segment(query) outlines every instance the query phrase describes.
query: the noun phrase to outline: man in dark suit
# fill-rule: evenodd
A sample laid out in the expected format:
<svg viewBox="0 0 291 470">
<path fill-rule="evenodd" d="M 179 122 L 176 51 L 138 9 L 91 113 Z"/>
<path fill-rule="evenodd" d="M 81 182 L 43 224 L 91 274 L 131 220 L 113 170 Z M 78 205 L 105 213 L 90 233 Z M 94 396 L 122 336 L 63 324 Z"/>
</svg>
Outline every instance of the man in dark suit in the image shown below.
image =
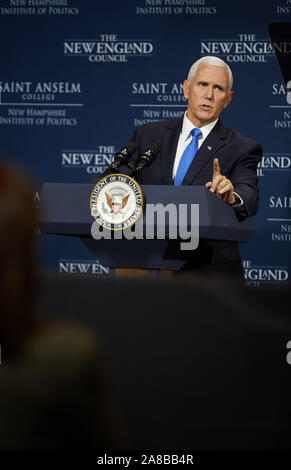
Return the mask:
<svg viewBox="0 0 291 470">
<path fill-rule="evenodd" d="M 153 143 L 159 145 L 160 153 L 150 166 L 144 169 L 137 179 L 141 184 L 163 184 L 204 185 L 226 203 L 232 206 L 240 217 L 254 216 L 258 206 L 257 167 L 262 155 L 261 146 L 232 129 L 225 127 L 220 118 L 220 114 L 228 105 L 233 97 L 232 84 L 232 73 L 228 65 L 218 57 L 203 57 L 193 64 L 183 85 L 184 96 L 188 101 L 188 108 L 183 118 L 151 123 L 137 127 L 132 139 L 136 142 L 137 148 L 133 161 Z M 238 248 L 238 243 L 209 240 L 201 240 L 198 249 L 193 252 L 183 271 L 188 271 L 206 274 L 238 276 L 242 278 L 242 270 Z M 189 159 L 183 162 L 184 155 L 196 137 L 196 147 Z M 192 137 L 195 128 L 196 136 Z"/>
<path fill-rule="evenodd" d="M 220 113 L 228 106 L 233 96 L 232 86 L 233 80 L 230 67 L 218 57 L 208 56 L 200 59 L 193 64 L 183 85 L 184 96 L 188 101 L 188 108 L 182 118 L 145 124 L 137 127 L 131 140 L 136 142 L 136 150 L 130 163 L 135 165 L 137 158 L 154 143 L 159 146 L 160 152 L 151 165 L 143 169 L 136 179 L 140 184 L 173 185 L 203 185 L 229 205 L 233 207 L 240 219 L 255 215 L 258 208 L 257 166 L 262 157 L 262 147 L 254 141 L 242 136 L 235 130 L 225 127 L 220 118 Z M 188 261 L 178 274 L 193 273 L 214 276 L 227 276 L 243 279 L 243 272 L 238 247 L 238 243 L 218 240 L 200 239 L 199 247 L 187 256 Z M 179 244 L 171 241 L 168 248 L 172 257 Z M 129 174 L 128 168 L 121 166 L 119 172 Z M 109 168 L 103 176 L 111 172 Z"/>
</svg>

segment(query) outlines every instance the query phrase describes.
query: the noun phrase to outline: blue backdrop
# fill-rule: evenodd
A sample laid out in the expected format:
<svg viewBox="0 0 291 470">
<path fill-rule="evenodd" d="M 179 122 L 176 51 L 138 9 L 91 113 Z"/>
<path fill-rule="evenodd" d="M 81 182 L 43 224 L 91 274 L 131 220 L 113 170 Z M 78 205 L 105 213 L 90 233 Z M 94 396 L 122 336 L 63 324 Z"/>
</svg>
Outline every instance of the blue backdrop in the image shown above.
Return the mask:
<svg viewBox="0 0 291 470">
<path fill-rule="evenodd" d="M 253 221 L 256 226 L 256 232 L 251 241 L 240 247 L 247 281 L 252 283 L 271 282 L 285 283 L 290 281 L 291 200 L 290 183 L 291 155 L 290 137 L 291 109 L 267 31 L 267 23 L 290 20 L 291 0 L 275 0 L 271 2 L 252 0 L 237 2 L 229 0 L 79 0 L 0 0 L 0 65 L 0 115 L 1 153 L 24 165 L 37 179 L 39 186 L 45 181 L 66 182 L 82 182 L 99 175 L 110 162 L 114 154 L 132 135 L 135 126 L 146 122 L 180 116 L 186 109 L 181 86 L 192 63 L 202 55 L 215 55 L 224 59 L 233 69 L 235 98 L 222 115 L 224 123 L 263 145 L 264 156 L 258 172 L 260 189 L 260 211 Z M 109 270 L 98 263 L 78 239 L 47 236 L 42 239 L 43 265 L 62 272 L 107 274 Z"/>
</svg>

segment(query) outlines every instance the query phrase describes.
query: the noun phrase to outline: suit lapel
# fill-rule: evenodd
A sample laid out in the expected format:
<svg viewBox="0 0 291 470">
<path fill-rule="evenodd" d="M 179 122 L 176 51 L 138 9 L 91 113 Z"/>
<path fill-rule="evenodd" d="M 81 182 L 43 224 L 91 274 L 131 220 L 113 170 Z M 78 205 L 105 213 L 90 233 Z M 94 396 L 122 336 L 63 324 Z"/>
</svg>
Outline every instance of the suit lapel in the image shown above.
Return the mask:
<svg viewBox="0 0 291 470">
<path fill-rule="evenodd" d="M 208 163 L 210 159 L 214 157 L 217 152 L 225 145 L 226 139 L 226 130 L 220 118 L 217 123 L 213 129 L 209 134 L 201 146 L 199 150 L 193 160 L 185 176 L 182 185 L 189 185 L 194 184 L 203 168 Z"/>
<path fill-rule="evenodd" d="M 172 173 L 175 156 L 179 138 L 180 134 L 182 128 L 183 118 L 181 118 L 176 120 L 170 121 L 167 125 L 164 132 L 162 144 L 161 165 L 161 169 L 163 184 L 170 185 L 172 184 Z"/>
</svg>

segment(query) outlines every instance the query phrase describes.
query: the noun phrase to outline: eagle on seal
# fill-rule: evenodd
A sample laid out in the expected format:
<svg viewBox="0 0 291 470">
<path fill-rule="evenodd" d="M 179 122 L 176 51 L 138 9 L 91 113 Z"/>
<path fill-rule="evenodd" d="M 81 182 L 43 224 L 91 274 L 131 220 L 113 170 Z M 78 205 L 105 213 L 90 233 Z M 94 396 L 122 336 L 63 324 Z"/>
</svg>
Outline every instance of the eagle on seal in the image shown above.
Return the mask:
<svg viewBox="0 0 291 470">
<path fill-rule="evenodd" d="M 118 195 L 114 195 L 111 197 L 105 192 L 107 203 L 110 208 L 110 212 L 109 213 L 117 214 L 118 213 L 122 214 L 122 210 L 126 205 L 130 194 L 127 194 L 127 195 L 123 197 Z"/>
</svg>

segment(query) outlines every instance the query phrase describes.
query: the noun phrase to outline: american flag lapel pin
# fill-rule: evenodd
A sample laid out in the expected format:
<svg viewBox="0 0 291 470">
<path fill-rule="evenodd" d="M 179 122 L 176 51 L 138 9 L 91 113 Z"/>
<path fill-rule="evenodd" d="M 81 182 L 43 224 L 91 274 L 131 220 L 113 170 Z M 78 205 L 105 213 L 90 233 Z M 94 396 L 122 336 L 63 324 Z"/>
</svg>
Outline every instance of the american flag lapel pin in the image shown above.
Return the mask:
<svg viewBox="0 0 291 470">
<path fill-rule="evenodd" d="M 207 147 L 210 152 L 212 149 L 212 148 L 213 147 L 209 146 Z"/>
</svg>

